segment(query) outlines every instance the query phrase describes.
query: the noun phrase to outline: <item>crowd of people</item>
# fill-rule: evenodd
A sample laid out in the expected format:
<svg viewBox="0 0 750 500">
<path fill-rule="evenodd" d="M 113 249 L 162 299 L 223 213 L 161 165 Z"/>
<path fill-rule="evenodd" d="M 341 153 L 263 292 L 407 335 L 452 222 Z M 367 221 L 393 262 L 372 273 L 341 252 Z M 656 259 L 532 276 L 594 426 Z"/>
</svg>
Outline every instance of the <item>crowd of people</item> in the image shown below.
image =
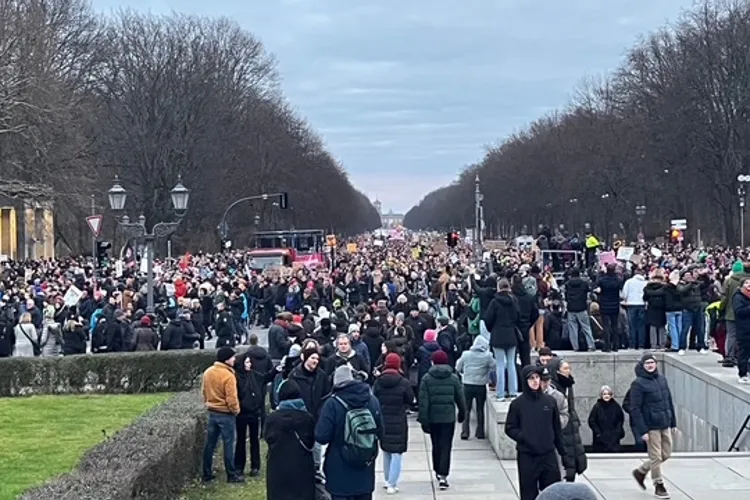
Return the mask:
<svg viewBox="0 0 750 500">
<path fill-rule="evenodd" d="M 261 474 L 260 438 L 267 440 L 266 479 L 269 499 L 305 498 L 368 499 L 375 488 L 374 459 L 382 452 L 386 493 L 397 495 L 412 416 L 430 437 L 434 477 L 439 488 L 448 490 L 453 438 L 458 423 L 461 439 L 486 438 L 484 407 L 488 393 L 512 404 L 506 434 L 517 443 L 522 500 L 530 499 L 562 479 L 571 484 L 587 467 L 575 404 L 573 375 L 563 353 L 568 350 L 613 351 L 624 349 L 720 352 L 725 366 L 737 368 L 740 383 L 747 383 L 750 337 L 750 264 L 741 250 L 716 248 L 708 250 L 639 246 L 627 260 L 600 262 L 588 255 L 580 266 L 563 254 L 549 259 L 540 250 L 509 247 L 489 252 L 478 260 L 470 247 L 441 248 L 439 236 L 421 234 L 407 240 L 365 236 L 357 240 L 357 252 L 342 251 L 333 269 L 297 269 L 256 273 L 249 270 L 243 251 L 187 256 L 172 265 L 160 262 L 156 286 L 158 310 L 146 314 L 144 279 L 135 268 L 94 270 L 81 259 L 4 264 L 0 295 L 0 356 L 22 355 L 47 356 L 130 351 L 204 348 L 207 340 L 216 337 L 217 361 L 204 375 L 203 394 L 210 416 L 202 479 L 214 480 L 212 457 L 220 438 L 224 444 L 224 467 L 230 482 Z M 670 438 L 677 426 L 666 379 L 658 374 L 653 356 L 646 354 L 636 367 L 634 384 L 620 404 L 607 386 L 588 417 L 595 451 L 617 452 L 625 435 L 625 412 L 636 442 L 648 450 L 650 461 L 633 473 L 640 487 L 650 470 L 657 498 L 668 498 L 658 467 L 671 453 Z M 261 346 L 251 329 L 255 324 L 268 327 L 268 346 Z M 300 473 L 288 482 L 289 466 Z M 471 413 L 477 414 L 472 434 Z"/>
</svg>

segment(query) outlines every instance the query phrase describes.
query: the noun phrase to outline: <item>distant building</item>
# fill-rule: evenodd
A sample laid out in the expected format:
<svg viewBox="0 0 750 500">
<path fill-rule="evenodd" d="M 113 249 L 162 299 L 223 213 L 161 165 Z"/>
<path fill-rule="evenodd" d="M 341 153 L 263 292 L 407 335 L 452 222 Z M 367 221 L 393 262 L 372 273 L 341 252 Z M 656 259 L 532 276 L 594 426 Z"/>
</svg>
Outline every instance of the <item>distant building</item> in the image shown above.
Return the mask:
<svg viewBox="0 0 750 500">
<path fill-rule="evenodd" d="M 385 229 L 389 229 L 394 228 L 403 224 L 404 214 L 394 213 L 393 210 L 389 210 L 388 213 L 383 213 L 382 203 L 377 199 L 373 203 L 380 216 L 381 224 L 381 228 Z"/>
</svg>

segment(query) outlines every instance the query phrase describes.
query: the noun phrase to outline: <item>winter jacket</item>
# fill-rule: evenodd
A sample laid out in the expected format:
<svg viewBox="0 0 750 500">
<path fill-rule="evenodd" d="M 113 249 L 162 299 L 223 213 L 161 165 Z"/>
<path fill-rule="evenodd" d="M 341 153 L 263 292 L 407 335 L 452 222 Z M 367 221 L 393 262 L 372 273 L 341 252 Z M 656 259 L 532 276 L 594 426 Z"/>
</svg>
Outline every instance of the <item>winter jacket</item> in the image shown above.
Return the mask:
<svg viewBox="0 0 750 500">
<path fill-rule="evenodd" d="M 582 312 L 587 310 L 588 306 L 589 283 L 579 277 L 573 277 L 565 285 L 565 294 L 567 305 L 567 310 L 570 312 Z"/>
<path fill-rule="evenodd" d="M 628 409 L 630 414 L 631 424 L 636 433 L 636 437 L 642 436 L 651 430 L 664 430 L 677 427 L 673 402 L 667 379 L 656 370 L 651 373 L 647 372 L 643 366 L 642 362 L 638 362 L 635 367 L 636 379 L 631 383 Z"/>
<path fill-rule="evenodd" d="M 367 348 L 368 354 L 365 359 L 368 361 L 368 366 L 372 366 L 372 362 L 378 359 L 381 353 L 381 350 L 384 339 L 382 334 L 383 330 L 377 320 L 370 320 L 367 326 L 362 333 L 361 340 Z"/>
<path fill-rule="evenodd" d="M 483 336 L 477 336 L 474 340 L 473 344 L 469 350 L 463 352 L 456 365 L 456 371 L 462 375 L 462 384 L 483 386 L 489 383 L 489 374 L 494 371 L 496 367 L 493 356 L 489 349 L 489 343 Z"/>
<path fill-rule="evenodd" d="M 621 450 L 620 441 L 625 437 L 624 424 L 624 413 L 622 408 L 618 402 L 612 398 L 607 402 L 600 398 L 593 407 L 589 415 L 588 423 L 593 435 L 593 447 L 595 453 L 615 453 Z"/>
<path fill-rule="evenodd" d="M 382 450 L 389 453 L 403 453 L 407 452 L 408 436 L 407 410 L 411 405 L 414 399 L 414 394 L 409 381 L 398 370 L 386 369 L 374 382 L 373 393 L 379 401 L 383 418 L 384 430 L 380 445 Z"/>
<path fill-rule="evenodd" d="M 736 291 L 741 288 L 742 284 L 746 279 L 750 279 L 750 274 L 743 271 L 739 273 L 730 275 L 725 284 L 724 289 L 724 295 L 721 302 L 725 312 L 725 319 L 728 321 L 735 321 L 735 314 L 733 302 L 733 298 Z"/>
<path fill-rule="evenodd" d="M 302 400 L 283 401 L 280 407 L 266 418 L 264 436 L 268 446 L 266 469 L 266 500 L 315 500 L 315 468 L 312 450 L 315 442 L 315 420 L 305 409 Z M 294 471 L 294 480 L 290 480 L 290 471 Z"/>
<path fill-rule="evenodd" d="M 517 302 L 519 310 L 519 321 L 518 326 L 522 334 L 526 337 L 531 325 L 535 324 L 539 316 L 539 307 L 537 297 L 530 295 L 522 284 L 513 286 L 511 291 Z"/>
<path fill-rule="evenodd" d="M 744 343 L 750 342 L 750 297 L 744 294 L 741 288 L 736 291 L 732 301 L 733 309 L 735 314 L 736 330 L 737 340 Z"/>
<path fill-rule="evenodd" d="M 314 372 L 309 372 L 301 362 L 290 373 L 289 378 L 295 381 L 298 385 L 300 389 L 300 394 L 308 411 L 313 417 L 317 421 L 326 396 L 331 392 L 331 379 L 319 364 Z"/>
<path fill-rule="evenodd" d="M 420 383 L 418 400 L 419 408 L 418 420 L 423 426 L 432 423 L 456 423 L 456 409 L 458 409 L 458 423 L 463 422 L 466 412 L 465 402 L 461 383 L 451 367 L 447 365 L 433 365 Z"/>
<path fill-rule="evenodd" d="M 548 366 L 552 379 L 552 385 L 562 394 L 566 397 L 568 404 L 568 411 L 569 417 L 568 424 L 562 428 L 564 447 L 565 445 L 566 453 L 568 459 L 564 466 L 566 470 L 566 477 L 571 477 L 577 474 L 583 474 L 587 468 L 587 459 L 581 437 L 580 432 L 580 421 L 575 406 L 575 397 L 573 387 L 575 383 L 573 376 L 565 377 L 558 372 L 563 361 L 559 358 L 555 357 L 549 361 Z"/>
<path fill-rule="evenodd" d="M 490 333 L 490 344 L 492 348 L 507 349 L 516 347 L 519 341 L 518 336 L 518 332 L 523 332 L 520 327 L 520 313 L 518 301 L 508 292 L 498 292 L 488 306 L 483 317 L 487 329 Z"/>
<path fill-rule="evenodd" d="M 134 351 L 155 351 L 159 343 L 159 339 L 158 336 L 153 328 L 144 326 L 140 326 L 134 329 Z"/>
<path fill-rule="evenodd" d="M 62 353 L 62 345 L 63 341 L 61 329 L 59 323 L 45 321 L 42 330 L 42 338 L 41 342 L 42 346 L 42 356 L 51 357 L 60 356 Z"/>
<path fill-rule="evenodd" d="M 646 305 L 646 325 L 661 328 L 666 327 L 666 293 L 664 285 L 660 282 L 652 281 L 645 286 L 643 294 L 643 298 Z"/>
<path fill-rule="evenodd" d="M 622 286 L 622 281 L 615 275 L 606 274 L 599 279 L 596 286 L 600 289 L 598 296 L 598 300 L 600 307 L 600 311 L 602 315 L 610 315 L 610 316 L 619 314 L 620 304 L 620 290 Z"/>
<path fill-rule="evenodd" d="M 702 299 L 701 296 L 700 283 L 696 282 L 692 282 L 690 283 L 685 283 L 678 285 L 677 289 L 681 297 L 683 311 L 697 312 L 701 310 Z"/>
<path fill-rule="evenodd" d="M 279 360 L 286 356 L 293 342 L 288 337 L 287 329 L 276 321 L 268 330 L 268 354 L 272 360 Z"/>
<path fill-rule="evenodd" d="M 249 372 L 244 369 L 244 361 L 248 354 L 238 355 L 235 362 L 237 385 L 237 392 L 240 405 L 240 411 L 239 418 L 250 419 L 260 418 L 264 410 L 264 392 L 263 388 L 266 383 L 264 375 L 252 369 Z"/>
<path fill-rule="evenodd" d="M 680 312 L 683 310 L 682 299 L 681 295 L 679 291 L 676 286 L 672 283 L 665 283 L 664 287 L 665 295 L 665 310 L 667 313 L 672 312 Z"/>
<path fill-rule="evenodd" d="M 321 411 L 315 430 L 315 441 L 327 446 L 324 462 L 324 471 L 326 478 L 326 489 L 333 496 L 348 497 L 371 494 L 375 487 L 375 463 L 363 468 L 353 466 L 344 460 L 342 453 L 344 442 L 344 433 L 347 409 L 335 397 L 341 398 L 351 409 L 367 408 L 371 413 L 377 425 L 378 438 L 382 439 L 384 428 L 380 405 L 377 399 L 371 393 L 370 388 L 367 384 L 357 381 L 350 381 L 334 389 L 333 396 L 326 399 Z"/>
<path fill-rule="evenodd" d="M 417 364 L 418 380 L 418 384 L 427 373 L 431 367 L 431 355 L 435 352 L 441 349 L 437 342 L 425 342 L 417 351 L 416 358 L 418 365 Z"/>
<path fill-rule="evenodd" d="M 63 354 L 66 355 L 85 354 L 87 348 L 86 339 L 86 335 L 81 324 L 77 324 L 71 329 L 65 328 L 62 334 L 63 342 Z"/>
</svg>

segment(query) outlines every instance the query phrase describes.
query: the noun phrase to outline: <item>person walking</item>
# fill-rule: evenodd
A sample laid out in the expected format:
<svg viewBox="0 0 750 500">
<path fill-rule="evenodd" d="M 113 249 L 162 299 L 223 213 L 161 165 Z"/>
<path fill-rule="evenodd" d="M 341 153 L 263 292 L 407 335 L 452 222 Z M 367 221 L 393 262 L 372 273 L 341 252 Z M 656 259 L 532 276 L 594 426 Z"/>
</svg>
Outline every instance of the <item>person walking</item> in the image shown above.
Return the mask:
<svg viewBox="0 0 750 500">
<path fill-rule="evenodd" d="M 261 418 L 264 410 L 265 402 L 265 393 L 264 386 L 273 379 L 275 372 L 263 373 L 256 370 L 253 364 L 253 359 L 247 351 L 246 353 L 236 357 L 235 366 L 237 381 L 238 398 L 240 403 L 240 412 L 236 418 L 236 432 L 235 467 L 237 474 L 243 475 L 247 459 L 247 445 L 249 440 L 250 452 L 250 477 L 257 477 L 261 468 L 260 445 Z"/>
<path fill-rule="evenodd" d="M 540 366 L 527 366 L 522 369 L 522 394 L 511 402 L 507 416 L 505 427 L 505 434 L 516 443 L 520 500 L 535 500 L 542 490 L 561 480 L 561 473 L 555 450 L 560 456 L 563 464 L 567 465 L 567 457 L 563 439 L 560 417 L 555 400 L 541 391 Z"/>
<path fill-rule="evenodd" d="M 264 436 L 268 446 L 266 477 L 267 500 L 316 500 L 316 472 L 313 456 L 315 421 L 306 408 L 300 394 L 299 388 L 294 380 L 285 380 L 281 385 L 278 396 L 279 400 L 278 408 L 267 417 L 264 429 Z M 294 471 L 294 480 L 289 481 L 289 471 Z"/>
<path fill-rule="evenodd" d="M 215 478 L 212 469 L 213 456 L 220 436 L 223 442 L 224 462 L 229 483 L 241 483 L 246 480 L 235 470 L 234 457 L 234 446 L 236 426 L 235 418 L 240 412 L 240 406 L 237 390 L 237 384 L 233 368 L 236 359 L 234 350 L 230 347 L 225 346 L 218 349 L 216 362 L 204 372 L 202 379 L 202 394 L 204 403 L 208 411 L 208 419 L 207 436 L 203 454 L 203 482 L 212 482 Z"/>
<path fill-rule="evenodd" d="M 379 401 L 371 393 L 369 385 L 362 381 L 356 380 L 351 365 L 345 364 L 336 368 L 333 377 L 333 394 L 324 402 L 315 430 L 316 442 L 327 446 L 324 463 L 324 471 L 326 479 L 326 488 L 333 500 L 371 500 L 375 485 L 375 463 L 379 447 L 379 442 L 383 435 L 383 423 Z"/>
<path fill-rule="evenodd" d="M 456 365 L 456 370 L 462 377 L 466 409 L 466 414 L 462 425 L 461 440 L 468 440 L 470 435 L 470 418 L 473 404 L 476 400 L 477 425 L 475 435 L 477 439 L 485 439 L 485 420 L 484 410 L 487 392 L 486 388 L 490 380 L 490 375 L 495 368 L 495 362 L 489 348 L 489 342 L 483 336 L 475 336 L 472 347 L 468 350 L 463 352 Z"/>
<path fill-rule="evenodd" d="M 388 494 L 398 493 L 398 483 L 402 468 L 402 456 L 407 451 L 408 435 L 407 410 L 411 407 L 414 397 L 410 382 L 404 376 L 401 357 L 395 353 L 388 353 L 385 358 L 384 369 L 374 382 L 373 393 L 380 403 L 383 418 L 384 432 L 380 445 L 383 452 L 383 466 L 385 485 Z"/>
<path fill-rule="evenodd" d="M 432 354 L 432 366 L 420 383 L 418 403 L 419 407 L 418 420 L 424 432 L 429 434 L 431 440 L 433 469 L 436 475 L 439 488 L 443 490 L 449 488 L 448 477 L 450 471 L 451 453 L 456 420 L 460 423 L 464 421 L 466 413 L 465 401 L 460 381 L 450 366 L 447 354 L 440 349 Z"/>
<path fill-rule="evenodd" d="M 646 442 L 649 459 L 643 462 L 632 474 L 640 488 L 646 490 L 645 479 L 650 472 L 655 489 L 656 498 L 664 499 L 671 498 L 664 485 L 664 480 L 661 474 L 661 465 L 670 458 L 672 451 L 672 435 L 677 432 L 676 414 L 674 408 L 672 397 L 666 377 L 659 373 L 656 360 L 652 354 L 646 353 L 635 367 L 636 379 L 631 383 L 629 407 L 631 420 L 637 435 Z"/>
</svg>

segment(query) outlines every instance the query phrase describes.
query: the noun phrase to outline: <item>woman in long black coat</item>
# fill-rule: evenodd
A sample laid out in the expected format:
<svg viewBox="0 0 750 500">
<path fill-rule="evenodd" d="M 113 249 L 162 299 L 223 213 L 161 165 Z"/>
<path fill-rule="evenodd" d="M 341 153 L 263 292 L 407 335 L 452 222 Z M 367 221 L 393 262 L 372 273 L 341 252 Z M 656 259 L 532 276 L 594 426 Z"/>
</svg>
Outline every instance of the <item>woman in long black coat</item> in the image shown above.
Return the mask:
<svg viewBox="0 0 750 500">
<path fill-rule="evenodd" d="M 267 472 L 266 476 L 267 500 L 316 500 L 316 490 L 315 467 L 313 457 L 315 420 L 307 411 L 300 395 L 299 388 L 293 380 L 286 379 L 282 384 L 278 393 L 279 402 L 278 409 L 269 415 L 266 420 L 264 434 L 268 445 Z"/>
<path fill-rule="evenodd" d="M 564 477 L 567 482 L 574 482 L 576 474 L 583 474 L 587 468 L 587 459 L 580 434 L 580 420 L 575 407 L 575 397 L 573 387 L 575 382 L 568 363 L 558 357 L 553 357 L 548 364 L 553 386 L 567 398 L 569 410 L 569 420 L 567 426 L 563 429 L 563 439 L 567 456 L 572 459 L 568 460 L 565 469 Z"/>
<path fill-rule="evenodd" d="M 593 407 L 588 418 L 588 422 L 593 434 L 593 444 L 594 452 L 599 453 L 610 453 L 619 452 L 621 448 L 620 441 L 625 437 L 624 424 L 624 413 L 622 408 L 618 402 L 614 399 L 612 391 L 610 387 L 605 385 L 600 389 L 600 398 Z"/>
<path fill-rule="evenodd" d="M 397 493 L 398 489 L 397 485 L 402 466 L 402 454 L 407 451 L 408 435 L 407 410 L 413 402 L 414 394 L 409 380 L 405 378 L 401 369 L 402 365 L 402 358 L 397 353 L 389 353 L 385 358 L 384 368 L 380 376 L 376 379 L 373 390 L 374 395 L 380 402 L 384 427 L 384 434 L 379 444 L 384 453 L 384 469 L 385 485 L 389 494 Z"/>
</svg>

